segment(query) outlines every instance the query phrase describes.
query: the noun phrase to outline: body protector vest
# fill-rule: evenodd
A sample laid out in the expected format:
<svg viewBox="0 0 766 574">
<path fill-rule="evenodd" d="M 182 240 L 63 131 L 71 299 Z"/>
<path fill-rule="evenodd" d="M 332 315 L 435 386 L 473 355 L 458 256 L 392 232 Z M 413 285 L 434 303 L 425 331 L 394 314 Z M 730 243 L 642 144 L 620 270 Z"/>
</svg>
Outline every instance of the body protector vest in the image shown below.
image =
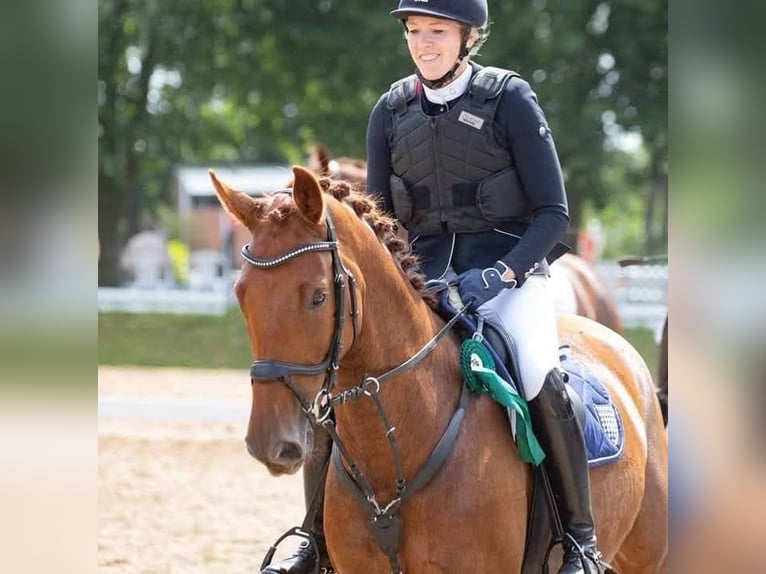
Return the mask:
<svg viewBox="0 0 766 574">
<path fill-rule="evenodd" d="M 447 113 L 430 117 L 422 109 L 417 92 L 417 77 L 413 75 L 400 80 L 392 85 L 387 98 L 387 107 L 392 110 L 393 127 L 390 139 L 392 166 L 391 186 L 392 200 L 396 216 L 411 234 L 426 235 L 453 232 L 474 232 L 487 231 L 504 223 L 515 220 L 529 221 L 531 215 L 526 196 L 514 166 L 510 151 L 496 144 L 493 132 L 494 117 L 505 85 L 517 73 L 497 68 L 479 67 L 465 94 Z"/>
</svg>

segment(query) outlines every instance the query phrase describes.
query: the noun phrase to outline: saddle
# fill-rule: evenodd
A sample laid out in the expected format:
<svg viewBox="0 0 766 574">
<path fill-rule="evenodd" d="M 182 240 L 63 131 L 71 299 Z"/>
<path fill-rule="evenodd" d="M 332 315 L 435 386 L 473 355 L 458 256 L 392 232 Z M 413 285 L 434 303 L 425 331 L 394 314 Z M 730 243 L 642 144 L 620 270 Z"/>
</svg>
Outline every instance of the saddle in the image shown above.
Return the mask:
<svg viewBox="0 0 766 574">
<path fill-rule="evenodd" d="M 607 390 L 592 373 L 571 356 L 571 349 L 567 344 L 559 347 L 559 358 L 568 393 L 584 435 L 590 468 L 617 462 L 622 456 L 624 445 L 624 427 L 620 416 Z M 458 322 L 458 332 L 462 339 L 472 338 L 481 341 L 492 360 L 496 374 L 523 397 L 523 382 L 520 375 L 515 342 L 503 329 L 491 322 L 481 320 L 464 314 Z M 445 289 L 441 295 L 439 312 L 447 321 L 458 313 Z M 509 422 L 513 428 L 514 412 L 508 409 Z"/>
</svg>

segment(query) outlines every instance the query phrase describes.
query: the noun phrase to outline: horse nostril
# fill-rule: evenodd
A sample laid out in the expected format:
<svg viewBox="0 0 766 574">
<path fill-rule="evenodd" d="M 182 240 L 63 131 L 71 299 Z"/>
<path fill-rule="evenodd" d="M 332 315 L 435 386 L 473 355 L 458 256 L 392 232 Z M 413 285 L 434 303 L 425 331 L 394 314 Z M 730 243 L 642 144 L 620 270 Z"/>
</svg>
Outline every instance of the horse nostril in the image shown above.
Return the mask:
<svg viewBox="0 0 766 574">
<path fill-rule="evenodd" d="M 273 452 L 272 461 L 282 464 L 291 464 L 301 460 L 303 453 L 302 449 L 298 443 L 293 442 L 283 441 L 277 445 Z"/>
<path fill-rule="evenodd" d="M 248 435 L 245 439 L 245 440 L 247 451 L 252 457 L 258 459 L 253 439 L 249 436 Z"/>
</svg>

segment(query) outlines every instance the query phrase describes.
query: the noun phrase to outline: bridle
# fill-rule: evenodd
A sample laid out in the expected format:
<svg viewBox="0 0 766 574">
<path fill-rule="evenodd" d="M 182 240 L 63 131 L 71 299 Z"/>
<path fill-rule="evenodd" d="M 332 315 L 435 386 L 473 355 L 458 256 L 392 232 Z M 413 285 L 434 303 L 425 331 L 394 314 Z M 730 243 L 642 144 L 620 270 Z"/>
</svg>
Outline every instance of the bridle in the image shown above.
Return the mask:
<svg viewBox="0 0 766 574">
<path fill-rule="evenodd" d="M 307 416 L 320 423 L 329 416 L 331 409 L 329 394 L 336 381 L 342 347 L 342 337 L 346 310 L 345 292 L 346 284 L 349 289 L 354 343 L 356 339 L 358 328 L 357 324 L 358 308 L 356 293 L 356 280 L 352 273 L 343 265 L 339 253 L 333 222 L 328 209 L 326 214 L 327 240 L 302 245 L 274 258 L 263 258 L 255 256 L 250 252 L 249 244 L 242 247 L 241 253 L 246 262 L 259 269 L 271 269 L 305 254 L 326 251 L 331 252 L 334 279 L 335 309 L 335 317 L 334 332 L 324 360 L 314 364 L 306 364 L 260 359 L 254 360 L 250 368 L 251 383 L 260 382 L 267 382 L 279 380 L 293 392 Z M 325 378 L 321 389 L 315 398 L 310 402 L 303 396 L 292 380 L 293 375 L 317 375 L 325 372 Z M 292 190 L 280 190 L 279 193 L 292 193 Z"/>
<path fill-rule="evenodd" d="M 399 365 L 378 376 L 366 375 L 359 385 L 333 396 L 331 392 L 337 379 L 345 318 L 345 289 L 348 284 L 353 328 L 353 345 L 358 333 L 358 307 L 355 276 L 342 264 L 330 210 L 326 210 L 327 240 L 302 245 L 274 258 L 254 257 L 247 244 L 240 251 L 246 262 L 260 269 L 270 269 L 307 253 L 330 251 L 332 258 L 336 302 L 334 332 L 325 359 L 313 365 L 271 360 L 257 359 L 250 366 L 251 384 L 280 381 L 290 389 L 301 405 L 304 413 L 314 425 L 321 425 L 333 440 L 332 461 L 341 481 L 371 513 L 370 527 L 378 547 L 388 558 L 393 574 L 400 573 L 398 557 L 402 530 L 400 507 L 426 485 L 442 466 L 455 444 L 464 415 L 468 394 L 467 385 L 463 384 L 458 406 L 442 436 L 424 463 L 410 481 L 405 480 L 403 464 L 394 428 L 379 397 L 382 383 L 415 366 L 430 353 L 464 313 L 465 308 L 454 316 L 414 355 Z M 378 502 L 373 488 L 340 439 L 331 414 L 336 406 L 362 398 L 367 396 L 373 401 L 386 429 L 386 437 L 391 448 L 396 470 L 396 496 L 386 504 Z M 322 373 L 326 375 L 321 389 L 311 402 L 305 399 L 292 380 L 292 375 L 317 375 Z M 281 538 L 294 533 L 310 539 L 315 544 L 307 529 L 317 508 L 315 495 L 302 529 L 291 529 Z M 270 563 L 274 545 L 261 566 Z M 293 193 L 289 188 L 274 193 Z M 344 460 L 350 469 L 344 468 Z"/>
</svg>

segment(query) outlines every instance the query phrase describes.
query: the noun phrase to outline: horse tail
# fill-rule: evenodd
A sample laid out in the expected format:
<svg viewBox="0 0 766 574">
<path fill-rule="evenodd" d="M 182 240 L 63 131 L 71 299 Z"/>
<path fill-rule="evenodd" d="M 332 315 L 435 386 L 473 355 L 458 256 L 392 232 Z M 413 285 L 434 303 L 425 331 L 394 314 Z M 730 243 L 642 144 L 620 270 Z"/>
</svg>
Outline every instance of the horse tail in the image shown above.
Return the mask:
<svg viewBox="0 0 766 574">
<path fill-rule="evenodd" d="M 662 336 L 660 344 L 660 352 L 658 368 L 658 378 L 659 382 L 657 394 L 662 410 L 665 427 L 667 427 L 668 417 L 668 317 L 666 316 L 663 328 Z"/>
</svg>

